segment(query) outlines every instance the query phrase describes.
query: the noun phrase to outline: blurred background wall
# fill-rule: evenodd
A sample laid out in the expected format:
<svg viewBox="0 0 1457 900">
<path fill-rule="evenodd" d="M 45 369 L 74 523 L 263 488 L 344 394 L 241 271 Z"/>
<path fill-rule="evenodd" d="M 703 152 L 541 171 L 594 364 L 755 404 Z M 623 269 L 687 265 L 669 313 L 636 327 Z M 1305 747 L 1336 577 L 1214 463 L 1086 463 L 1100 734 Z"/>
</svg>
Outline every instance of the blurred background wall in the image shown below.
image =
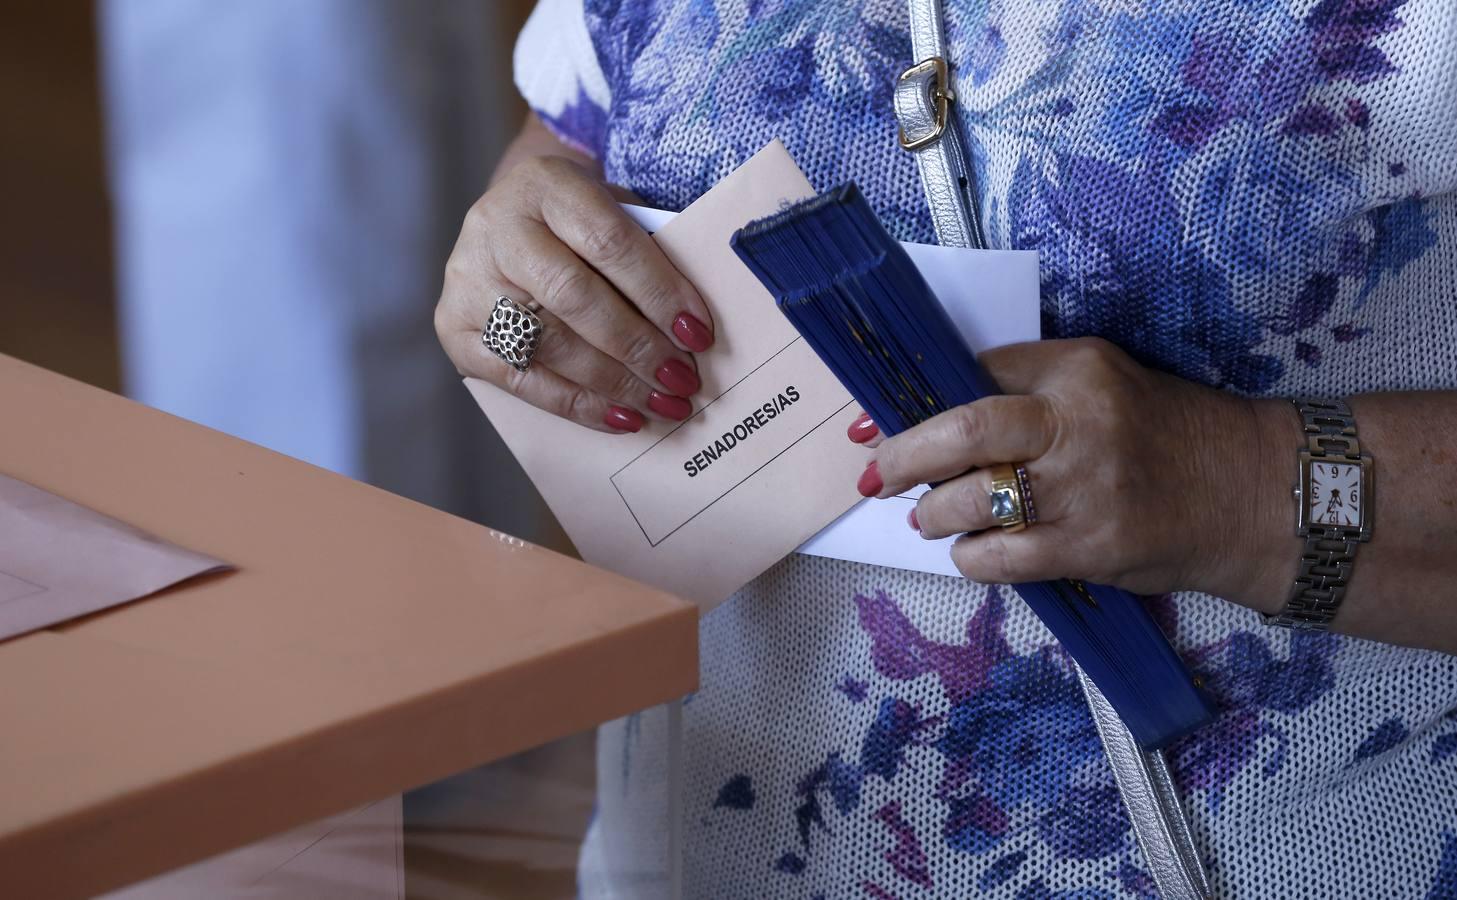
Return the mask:
<svg viewBox="0 0 1457 900">
<path fill-rule="evenodd" d="M 85 3 L 46 3 L 34 0 L 10 5 L 0 35 L 0 108 L 5 124 L 0 147 L 0 179 L 4 200 L 0 205 L 0 350 L 103 387 L 118 389 L 120 376 L 113 298 L 111 241 L 92 7 Z"/>
<path fill-rule="evenodd" d="M 10 3 L 0 38 L 0 110 L 6 126 L 0 146 L 0 351 L 538 542 L 563 548 L 565 540 L 435 344 L 430 317 L 458 225 L 525 113 L 510 79 L 511 46 L 532 0 L 112 0 L 60 3 Z M 577 841 L 591 809 L 591 738 L 579 738 L 414 792 L 405 798 L 407 883 L 411 897 L 571 897 Z"/>
<path fill-rule="evenodd" d="M 457 227 L 525 113 L 511 81 L 511 47 L 530 0 L 102 0 L 97 4 L 15 3 L 0 39 L 7 138 L 0 145 L 6 202 L 0 212 L 0 350 L 128 395 L 140 401 L 543 544 L 565 546 L 559 530 L 464 391 L 434 340 L 430 316 Z"/>
</svg>

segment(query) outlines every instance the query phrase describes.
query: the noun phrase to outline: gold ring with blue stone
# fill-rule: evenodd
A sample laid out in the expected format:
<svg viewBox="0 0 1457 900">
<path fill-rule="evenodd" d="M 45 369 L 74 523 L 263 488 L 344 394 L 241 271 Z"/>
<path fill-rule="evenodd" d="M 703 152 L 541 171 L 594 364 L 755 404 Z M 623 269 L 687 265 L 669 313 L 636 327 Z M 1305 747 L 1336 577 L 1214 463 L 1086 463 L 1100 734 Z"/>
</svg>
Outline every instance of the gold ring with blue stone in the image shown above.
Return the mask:
<svg viewBox="0 0 1457 900">
<path fill-rule="evenodd" d="M 989 494 L 992 516 L 1003 530 L 1009 532 L 1019 532 L 1037 520 L 1031 510 L 1030 483 L 1024 467 L 1007 464 L 990 467 L 991 483 Z"/>
</svg>

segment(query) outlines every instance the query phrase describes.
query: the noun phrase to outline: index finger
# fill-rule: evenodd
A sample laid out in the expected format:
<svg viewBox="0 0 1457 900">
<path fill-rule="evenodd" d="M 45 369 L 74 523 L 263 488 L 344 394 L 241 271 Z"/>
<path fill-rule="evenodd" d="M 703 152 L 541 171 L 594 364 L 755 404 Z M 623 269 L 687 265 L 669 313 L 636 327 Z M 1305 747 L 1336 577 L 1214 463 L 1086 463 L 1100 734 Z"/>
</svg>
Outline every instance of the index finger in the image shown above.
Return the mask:
<svg viewBox="0 0 1457 900">
<path fill-rule="evenodd" d="M 705 351 L 713 344 L 712 316 L 700 294 L 670 261 L 652 237 L 623 211 L 605 187 L 593 180 L 591 190 L 579 192 L 553 192 L 543 195 L 541 211 L 545 223 L 558 238 L 604 277 L 649 320 L 681 348 L 693 352 Z"/>
<path fill-rule="evenodd" d="M 874 453 L 882 485 L 876 496 L 888 497 L 918 484 L 944 481 L 973 469 L 1006 462 L 1019 463 L 1040 457 L 1051 444 L 1056 432 L 1056 424 L 1046 400 L 1038 395 L 995 395 L 944 412 L 886 440 Z"/>
</svg>

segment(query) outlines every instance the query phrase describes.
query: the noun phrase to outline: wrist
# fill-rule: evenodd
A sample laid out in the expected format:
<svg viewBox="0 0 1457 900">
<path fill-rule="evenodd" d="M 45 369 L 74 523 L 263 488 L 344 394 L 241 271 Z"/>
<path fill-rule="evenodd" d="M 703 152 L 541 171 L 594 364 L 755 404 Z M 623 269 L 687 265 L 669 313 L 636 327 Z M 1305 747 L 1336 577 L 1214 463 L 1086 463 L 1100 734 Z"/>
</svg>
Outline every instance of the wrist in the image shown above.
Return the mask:
<svg viewBox="0 0 1457 900">
<path fill-rule="evenodd" d="M 1219 548 L 1209 555 L 1215 564 L 1204 572 L 1197 589 L 1271 615 L 1283 607 L 1298 566 L 1301 545 L 1294 528 L 1293 475 L 1302 432 L 1299 416 L 1287 400 L 1230 397 L 1232 408 L 1227 416 L 1223 439 L 1210 443 L 1219 457 L 1213 484 L 1225 487 L 1219 502 L 1210 507 L 1223 513 L 1213 528 Z"/>
</svg>

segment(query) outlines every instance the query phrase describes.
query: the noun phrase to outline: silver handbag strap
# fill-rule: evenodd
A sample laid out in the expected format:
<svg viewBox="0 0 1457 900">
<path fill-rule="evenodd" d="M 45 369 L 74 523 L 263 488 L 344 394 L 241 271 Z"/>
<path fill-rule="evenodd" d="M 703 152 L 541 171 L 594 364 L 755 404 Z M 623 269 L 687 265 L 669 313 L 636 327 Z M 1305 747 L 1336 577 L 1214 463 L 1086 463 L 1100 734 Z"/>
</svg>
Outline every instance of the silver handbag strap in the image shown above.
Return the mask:
<svg viewBox="0 0 1457 900">
<path fill-rule="evenodd" d="M 949 73 L 940 0 L 910 0 L 910 29 L 914 59 L 920 61 L 900 75 L 894 93 L 894 105 L 900 131 L 899 145 L 914 154 L 939 242 L 944 246 L 987 248 L 977 201 L 979 190 L 952 107 L 955 99 Z"/>
<path fill-rule="evenodd" d="M 1093 682 L 1079 667 L 1077 674 L 1121 796 L 1129 815 L 1136 839 L 1160 895 L 1167 900 L 1208 900 L 1212 893 L 1165 756 L 1161 751 L 1144 752 L 1137 745 L 1127 727 Z"/>
<path fill-rule="evenodd" d="M 940 0 L 908 0 L 913 55 L 918 62 L 899 77 L 893 97 L 901 147 L 914 154 L 939 242 L 945 246 L 987 248 L 980 212 L 978 187 L 952 107 L 954 102 Z M 1076 672 L 1138 842 L 1160 896 L 1168 900 L 1206 900 L 1213 896 L 1164 754 L 1160 751 L 1143 752 L 1115 710 L 1079 666 Z"/>
</svg>

